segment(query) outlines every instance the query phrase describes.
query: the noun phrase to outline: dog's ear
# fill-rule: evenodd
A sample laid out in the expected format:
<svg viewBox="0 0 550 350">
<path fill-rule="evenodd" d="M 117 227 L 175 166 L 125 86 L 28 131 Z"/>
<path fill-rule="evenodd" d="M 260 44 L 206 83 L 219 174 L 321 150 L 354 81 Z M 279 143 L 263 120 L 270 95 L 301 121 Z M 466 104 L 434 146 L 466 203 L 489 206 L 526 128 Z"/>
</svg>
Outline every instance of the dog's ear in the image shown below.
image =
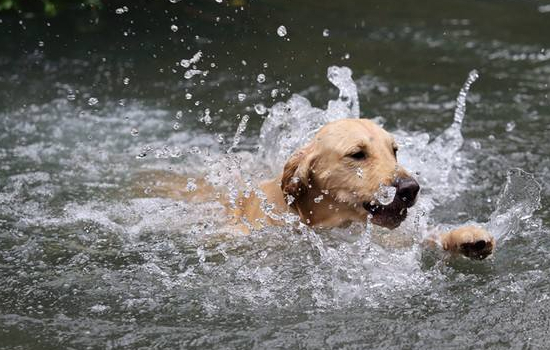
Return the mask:
<svg viewBox="0 0 550 350">
<path fill-rule="evenodd" d="M 312 144 L 309 144 L 295 152 L 288 160 L 284 167 L 281 184 L 281 188 L 286 200 L 290 205 L 294 205 L 295 200 L 306 193 L 310 185 L 311 169 L 314 159 Z"/>
</svg>

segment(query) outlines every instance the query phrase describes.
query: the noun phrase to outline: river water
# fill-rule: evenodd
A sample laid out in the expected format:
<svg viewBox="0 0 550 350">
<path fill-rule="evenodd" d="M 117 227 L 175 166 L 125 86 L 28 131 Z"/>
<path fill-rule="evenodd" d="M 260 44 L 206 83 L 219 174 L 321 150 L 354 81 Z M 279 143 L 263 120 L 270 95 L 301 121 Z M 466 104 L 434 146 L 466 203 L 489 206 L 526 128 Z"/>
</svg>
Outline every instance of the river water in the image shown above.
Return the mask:
<svg viewBox="0 0 550 350">
<path fill-rule="evenodd" d="M 547 349 L 550 345 L 549 224 L 550 130 L 550 8 L 543 1 L 455 1 L 307 2 L 228 3 L 215 1 L 113 4 L 95 17 L 87 12 L 61 13 L 58 18 L 0 14 L 0 349 L 241 349 L 245 348 L 448 349 Z M 185 184 L 190 192 L 204 176 L 230 192 L 242 186 L 253 189 L 256 183 L 277 173 L 292 150 L 305 142 L 319 126 L 330 120 L 361 116 L 374 118 L 395 134 L 401 148 L 397 159 L 415 175 L 423 187 L 419 201 L 399 230 L 415 242 L 402 248 L 379 245 L 362 225 L 316 232 L 306 228 L 266 228 L 245 236 L 224 233 L 223 207 L 218 202 L 194 203 L 166 198 L 152 187 L 136 187 L 141 174 L 159 170 L 198 178 Z M 497 238 L 496 253 L 485 261 L 470 261 L 424 250 L 418 242 L 430 227 L 452 227 L 470 222 L 486 225 Z"/>
</svg>

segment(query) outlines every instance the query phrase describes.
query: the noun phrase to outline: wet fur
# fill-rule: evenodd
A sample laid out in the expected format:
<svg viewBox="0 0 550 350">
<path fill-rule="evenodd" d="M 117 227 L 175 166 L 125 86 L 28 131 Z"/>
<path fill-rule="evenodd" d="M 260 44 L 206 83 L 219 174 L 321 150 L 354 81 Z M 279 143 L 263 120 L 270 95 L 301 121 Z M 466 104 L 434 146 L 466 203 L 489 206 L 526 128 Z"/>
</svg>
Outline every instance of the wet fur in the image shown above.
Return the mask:
<svg viewBox="0 0 550 350">
<path fill-rule="evenodd" d="M 197 180 L 198 192 L 189 192 L 185 190 L 186 180 L 172 174 L 153 174 L 151 178 L 156 180 L 150 195 L 191 200 L 218 200 L 225 206 L 232 219 L 231 225 L 237 230 L 247 234 L 252 229 L 258 229 L 267 225 L 285 225 L 284 216 L 290 214 L 297 215 L 302 222 L 310 226 L 326 228 L 342 226 L 356 221 L 365 222 L 369 213 L 363 208 L 362 203 L 376 201 L 375 194 L 381 185 L 392 186 L 396 179 L 411 177 L 397 162 L 395 154 L 396 145 L 392 135 L 373 122 L 366 119 L 343 119 L 325 125 L 308 144 L 297 150 L 286 163 L 281 174 L 275 178 L 263 182 L 258 186 L 262 193 L 240 194 L 235 203 L 230 203 L 226 196 L 217 192 L 201 178 Z M 478 226 L 465 226 L 448 232 L 431 235 L 426 241 L 426 245 L 477 259 L 483 259 L 491 253 L 495 245 L 495 240 L 488 232 Z M 375 215 L 370 219 L 374 224 L 394 228 L 396 222 L 382 216 Z M 355 160 L 348 155 L 358 151 L 364 152 L 367 156 L 363 161 Z M 272 206 L 272 210 L 267 212 L 262 208 L 268 205 Z"/>
</svg>

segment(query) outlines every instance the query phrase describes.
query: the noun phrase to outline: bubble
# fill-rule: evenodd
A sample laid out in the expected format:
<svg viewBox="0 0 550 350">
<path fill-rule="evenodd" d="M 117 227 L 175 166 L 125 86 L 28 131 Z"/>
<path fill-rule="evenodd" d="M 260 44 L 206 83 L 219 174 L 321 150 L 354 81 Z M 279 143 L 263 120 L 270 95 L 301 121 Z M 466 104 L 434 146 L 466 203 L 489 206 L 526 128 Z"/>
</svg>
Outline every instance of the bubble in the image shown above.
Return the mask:
<svg viewBox="0 0 550 350">
<path fill-rule="evenodd" d="M 287 30 L 285 26 L 284 25 L 280 25 L 282 26 L 279 26 L 277 30 L 277 34 L 281 37 L 283 37 L 287 35 Z"/>
<path fill-rule="evenodd" d="M 247 95 L 243 93 L 238 93 L 238 95 L 237 96 L 239 101 L 242 102 L 246 99 Z"/>
<path fill-rule="evenodd" d="M 124 13 L 125 12 L 123 8 L 117 8 L 115 11 L 116 14 L 120 14 L 119 15 Z"/>
<path fill-rule="evenodd" d="M 258 74 L 257 79 L 258 83 L 264 83 L 266 79 L 265 75 L 263 74 Z"/>
<path fill-rule="evenodd" d="M 127 77 L 126 76 L 123 80 L 123 84 L 125 85 L 129 85 L 130 79 Z"/>
<path fill-rule="evenodd" d="M 265 106 L 261 103 L 259 103 L 254 106 L 254 108 L 256 113 L 260 115 L 261 115 L 265 114 L 267 110 Z"/>
<path fill-rule="evenodd" d="M 99 102 L 97 98 L 93 97 L 91 97 L 90 99 L 89 97 L 88 103 L 90 106 L 94 106 L 95 105 Z"/>
<path fill-rule="evenodd" d="M 193 96 L 192 95 L 191 93 L 187 93 L 186 92 L 185 97 L 187 100 L 191 100 Z"/>
<path fill-rule="evenodd" d="M 330 33 L 329 29 L 324 29 L 322 35 L 323 33 L 323 37 L 329 37 Z"/>
<path fill-rule="evenodd" d="M 179 130 L 180 128 L 180 124 L 177 122 L 176 121 L 173 125 L 173 129 L 175 130 Z"/>
<path fill-rule="evenodd" d="M 184 113 L 180 110 L 179 109 L 176 113 L 175 117 L 177 118 L 175 119 L 179 119 L 178 120 L 182 118 L 183 114 Z"/>
<path fill-rule="evenodd" d="M 130 134 L 131 132 L 131 135 L 135 137 L 136 136 L 138 136 L 139 132 L 136 128 L 132 128 Z"/>
<path fill-rule="evenodd" d="M 178 26 L 174 25 L 170 25 L 172 26 L 170 27 L 172 31 L 173 32 L 177 32 L 178 30 Z"/>
<path fill-rule="evenodd" d="M 514 130 L 516 126 L 516 123 L 513 121 L 506 123 L 505 131 L 510 132 Z"/>
</svg>

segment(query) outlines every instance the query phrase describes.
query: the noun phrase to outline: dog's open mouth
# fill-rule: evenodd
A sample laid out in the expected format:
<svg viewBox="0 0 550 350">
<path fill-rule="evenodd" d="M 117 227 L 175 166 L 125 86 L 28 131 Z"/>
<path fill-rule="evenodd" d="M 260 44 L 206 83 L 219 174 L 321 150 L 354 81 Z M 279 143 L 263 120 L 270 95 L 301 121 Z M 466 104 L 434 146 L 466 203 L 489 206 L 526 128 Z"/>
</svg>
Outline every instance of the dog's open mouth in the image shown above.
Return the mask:
<svg viewBox="0 0 550 350">
<path fill-rule="evenodd" d="M 371 221 L 373 224 L 391 229 L 397 228 L 406 217 L 407 215 L 407 206 L 400 201 L 394 200 L 393 202 L 387 205 L 383 205 L 371 202 L 363 202 L 363 207 L 366 211 L 372 215 Z"/>
</svg>

